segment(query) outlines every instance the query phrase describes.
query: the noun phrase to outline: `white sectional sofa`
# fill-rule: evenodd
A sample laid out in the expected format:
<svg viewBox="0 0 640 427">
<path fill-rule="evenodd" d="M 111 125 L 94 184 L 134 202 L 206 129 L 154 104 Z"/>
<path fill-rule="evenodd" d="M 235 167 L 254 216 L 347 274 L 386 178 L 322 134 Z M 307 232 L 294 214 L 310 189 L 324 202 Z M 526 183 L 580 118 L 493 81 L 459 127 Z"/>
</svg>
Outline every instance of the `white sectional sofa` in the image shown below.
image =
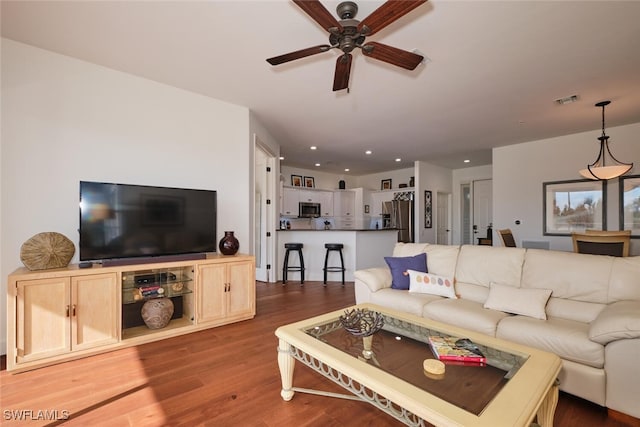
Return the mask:
<svg viewBox="0 0 640 427">
<path fill-rule="evenodd" d="M 561 390 L 634 417 L 640 418 L 640 257 L 619 258 L 545 250 L 464 245 L 456 246 L 397 243 L 392 257 L 407 257 L 426 252 L 428 273 L 452 278 L 458 299 L 391 288 L 392 277 L 388 266 L 355 271 L 355 294 L 357 303 L 370 302 L 552 352 L 561 357 L 563 365 L 559 378 Z M 518 300 L 518 293 L 522 294 L 527 308 L 542 304 L 542 316 L 514 314 L 509 305 L 523 305 L 523 299 Z M 526 299 L 528 291 L 540 295 L 541 290 L 552 290 L 549 300 Z M 490 297 L 493 306 L 497 300 L 506 306 L 499 310 L 484 307 Z M 516 298 L 498 298 L 500 289 L 516 293 Z"/>
</svg>

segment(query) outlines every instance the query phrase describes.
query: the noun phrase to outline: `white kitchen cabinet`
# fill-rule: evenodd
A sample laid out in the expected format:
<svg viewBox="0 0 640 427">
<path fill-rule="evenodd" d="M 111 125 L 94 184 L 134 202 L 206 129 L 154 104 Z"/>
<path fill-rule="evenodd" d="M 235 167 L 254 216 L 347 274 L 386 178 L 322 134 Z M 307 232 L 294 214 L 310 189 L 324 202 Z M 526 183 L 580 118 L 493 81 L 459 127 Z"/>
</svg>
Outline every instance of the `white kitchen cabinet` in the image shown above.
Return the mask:
<svg viewBox="0 0 640 427">
<path fill-rule="evenodd" d="M 301 191 L 293 188 L 289 188 L 285 187 L 283 190 L 283 194 L 281 206 L 281 214 L 287 216 L 298 216 L 298 207 L 300 199 L 300 195 Z"/>
<path fill-rule="evenodd" d="M 334 216 L 339 217 L 354 217 L 355 213 L 355 192 L 348 190 L 341 190 L 333 193 L 334 203 L 333 202 L 334 210 Z"/>
</svg>

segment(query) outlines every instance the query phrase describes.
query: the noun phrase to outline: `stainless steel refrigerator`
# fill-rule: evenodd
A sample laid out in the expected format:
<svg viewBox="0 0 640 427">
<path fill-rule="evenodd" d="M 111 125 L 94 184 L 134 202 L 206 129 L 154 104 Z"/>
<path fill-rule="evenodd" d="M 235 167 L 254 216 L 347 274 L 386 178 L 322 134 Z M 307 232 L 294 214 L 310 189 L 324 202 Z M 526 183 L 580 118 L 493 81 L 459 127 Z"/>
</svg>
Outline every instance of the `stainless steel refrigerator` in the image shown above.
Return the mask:
<svg viewBox="0 0 640 427">
<path fill-rule="evenodd" d="M 414 242 L 414 204 L 413 200 L 393 200 L 391 201 L 383 202 L 382 212 L 384 217 L 388 217 L 388 228 L 398 228 L 398 242 L 410 243 Z"/>
</svg>

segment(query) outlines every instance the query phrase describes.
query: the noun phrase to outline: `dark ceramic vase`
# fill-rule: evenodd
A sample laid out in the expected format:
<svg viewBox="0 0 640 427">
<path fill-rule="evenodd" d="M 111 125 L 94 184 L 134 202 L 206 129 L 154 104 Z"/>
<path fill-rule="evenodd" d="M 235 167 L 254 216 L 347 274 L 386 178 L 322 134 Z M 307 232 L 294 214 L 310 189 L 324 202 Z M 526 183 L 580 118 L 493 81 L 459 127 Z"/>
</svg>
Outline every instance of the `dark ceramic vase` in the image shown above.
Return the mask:
<svg viewBox="0 0 640 427">
<path fill-rule="evenodd" d="M 233 231 L 225 231 L 225 236 L 220 240 L 219 245 L 220 252 L 224 255 L 234 255 L 239 249 L 239 241 L 235 237 Z"/>
</svg>

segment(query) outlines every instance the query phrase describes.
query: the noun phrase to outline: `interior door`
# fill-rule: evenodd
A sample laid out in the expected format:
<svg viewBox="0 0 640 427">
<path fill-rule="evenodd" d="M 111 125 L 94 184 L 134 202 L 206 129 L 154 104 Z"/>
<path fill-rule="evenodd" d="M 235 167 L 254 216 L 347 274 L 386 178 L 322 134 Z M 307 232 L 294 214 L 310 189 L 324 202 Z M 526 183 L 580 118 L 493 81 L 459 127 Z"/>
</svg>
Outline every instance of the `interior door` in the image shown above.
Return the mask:
<svg viewBox="0 0 640 427">
<path fill-rule="evenodd" d="M 275 157 L 262 146 L 257 136 L 254 136 L 255 147 L 254 172 L 255 189 L 254 200 L 254 246 L 253 251 L 256 261 L 256 280 L 267 282 L 273 282 L 277 278 L 270 272 L 273 260 L 275 233 L 275 208 L 276 204 L 275 195 L 275 175 L 274 171 Z"/>
<path fill-rule="evenodd" d="M 477 181 L 473 181 L 473 198 L 472 202 L 473 206 L 473 224 L 472 231 L 473 239 L 472 244 L 478 244 L 478 238 L 487 238 L 487 228 L 492 222 L 492 180 L 479 180 Z"/>
<path fill-rule="evenodd" d="M 448 193 L 437 192 L 436 209 L 436 243 L 447 245 L 451 244 L 451 225 L 452 221 L 451 216 L 451 195 Z"/>
</svg>

